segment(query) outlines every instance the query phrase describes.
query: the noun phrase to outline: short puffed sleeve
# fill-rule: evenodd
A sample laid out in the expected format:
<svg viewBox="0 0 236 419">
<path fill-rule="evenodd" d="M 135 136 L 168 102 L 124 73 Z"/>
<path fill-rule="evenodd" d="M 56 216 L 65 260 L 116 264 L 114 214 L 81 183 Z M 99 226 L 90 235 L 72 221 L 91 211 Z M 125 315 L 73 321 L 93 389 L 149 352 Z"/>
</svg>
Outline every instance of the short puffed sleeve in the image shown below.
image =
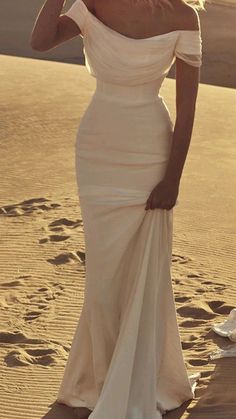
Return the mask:
<svg viewBox="0 0 236 419">
<path fill-rule="evenodd" d="M 86 17 L 87 15 L 88 10 L 83 1 L 81 0 L 76 0 L 72 5 L 67 12 L 66 12 L 63 14 L 71 18 L 79 27 L 82 34 L 84 34 L 85 30 Z"/>
<path fill-rule="evenodd" d="M 202 45 L 201 30 L 199 29 L 197 30 L 180 30 L 178 36 L 177 41 L 175 47 L 175 56 L 183 60 L 187 63 L 193 66 L 198 67 L 202 66 Z"/>
</svg>

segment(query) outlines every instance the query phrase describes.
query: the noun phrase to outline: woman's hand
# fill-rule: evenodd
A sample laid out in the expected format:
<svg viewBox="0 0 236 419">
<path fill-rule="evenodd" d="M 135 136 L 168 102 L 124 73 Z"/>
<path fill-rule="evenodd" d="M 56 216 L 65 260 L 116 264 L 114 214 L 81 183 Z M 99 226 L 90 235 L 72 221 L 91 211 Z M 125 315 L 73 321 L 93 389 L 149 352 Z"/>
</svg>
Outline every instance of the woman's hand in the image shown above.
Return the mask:
<svg viewBox="0 0 236 419">
<path fill-rule="evenodd" d="M 164 179 L 159 183 L 157 184 L 150 194 L 148 200 L 147 199 L 145 210 L 158 208 L 165 209 L 169 210 L 175 206 L 179 191 L 179 181 L 169 181 L 165 179 Z"/>
</svg>

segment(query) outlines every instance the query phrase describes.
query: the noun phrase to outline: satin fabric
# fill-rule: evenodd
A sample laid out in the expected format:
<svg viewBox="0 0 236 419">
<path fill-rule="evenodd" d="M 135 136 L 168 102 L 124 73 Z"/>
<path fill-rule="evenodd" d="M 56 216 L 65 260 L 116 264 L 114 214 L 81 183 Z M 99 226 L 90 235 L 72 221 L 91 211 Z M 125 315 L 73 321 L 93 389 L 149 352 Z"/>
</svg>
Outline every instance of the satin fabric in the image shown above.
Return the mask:
<svg viewBox="0 0 236 419">
<path fill-rule="evenodd" d="M 194 66 L 201 66 L 201 35 L 199 31 L 175 31 L 154 37 L 139 40 L 126 37 L 105 25 L 92 14 L 81 0 L 77 0 L 66 13 L 81 29 L 87 70 L 96 80 L 96 89 L 80 122 L 75 145 L 75 165 L 81 211 L 83 217 L 86 252 L 86 279 L 84 304 L 73 339 L 64 374 L 56 401 L 75 407 L 84 406 L 92 409 L 91 419 L 159 419 L 167 411 L 175 408 L 193 397 L 200 374 L 188 375 L 183 356 L 177 321 L 171 276 L 171 266 L 173 223 L 173 210 L 145 210 L 146 201 L 152 189 L 163 178 L 171 149 L 173 126 L 168 109 L 158 90 L 177 56 Z"/>
</svg>

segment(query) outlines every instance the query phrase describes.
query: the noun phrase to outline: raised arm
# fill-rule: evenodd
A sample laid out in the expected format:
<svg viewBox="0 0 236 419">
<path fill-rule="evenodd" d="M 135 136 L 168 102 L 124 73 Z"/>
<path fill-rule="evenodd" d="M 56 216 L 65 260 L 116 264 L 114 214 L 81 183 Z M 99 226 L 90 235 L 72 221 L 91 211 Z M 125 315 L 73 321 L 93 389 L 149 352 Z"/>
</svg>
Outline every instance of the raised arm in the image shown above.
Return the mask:
<svg viewBox="0 0 236 419">
<path fill-rule="evenodd" d="M 46 0 L 39 13 L 36 19 L 31 35 L 30 40 L 30 44 L 33 49 L 39 51 L 47 51 L 72 38 L 79 35 L 81 32 L 81 30 L 74 20 L 69 17 L 65 15 L 61 15 L 62 9 L 65 3 L 65 0 Z"/>
</svg>

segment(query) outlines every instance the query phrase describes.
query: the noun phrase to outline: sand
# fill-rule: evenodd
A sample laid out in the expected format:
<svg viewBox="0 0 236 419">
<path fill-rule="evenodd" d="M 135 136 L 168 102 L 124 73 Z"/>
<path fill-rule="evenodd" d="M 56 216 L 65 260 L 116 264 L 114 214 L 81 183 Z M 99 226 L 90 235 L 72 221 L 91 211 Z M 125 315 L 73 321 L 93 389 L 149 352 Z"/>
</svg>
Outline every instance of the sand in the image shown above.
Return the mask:
<svg viewBox="0 0 236 419">
<path fill-rule="evenodd" d="M 0 56 L 0 75 L 2 83 L 0 103 L 1 111 L 0 217 L 1 232 L 0 273 L 0 350 L 1 378 L 0 383 L 1 419 L 74 419 L 71 410 L 56 404 L 55 400 L 74 333 L 83 305 L 85 270 L 85 252 L 83 226 L 78 199 L 74 163 L 74 148 L 76 132 L 81 117 L 88 104 L 95 87 L 95 81 L 82 66 L 23 58 Z M 209 355 L 218 348 L 233 344 L 228 339 L 218 336 L 211 329 L 212 324 L 226 319 L 231 309 L 236 307 L 236 291 L 234 258 L 235 238 L 233 234 L 235 206 L 235 145 L 236 93 L 233 89 L 210 86 L 201 83 L 192 141 L 181 184 L 179 203 L 175 210 L 172 276 L 178 318 L 184 355 L 189 373 L 202 372 L 194 400 L 187 402 L 180 408 L 168 413 L 165 418 L 235 419 L 236 406 L 236 358 L 210 360 Z M 161 90 L 174 118 L 174 80 L 166 79 Z"/>
<path fill-rule="evenodd" d="M 201 83 L 236 88 L 236 50 L 235 46 L 236 42 L 235 24 L 236 20 L 236 0 L 213 0 L 212 3 L 206 3 L 206 11 L 199 12 L 200 14 L 203 43 L 203 64 L 201 70 Z M 30 35 L 37 15 L 44 1 L 40 0 L 3 0 L 1 3 L 0 26 L 0 53 L 2 54 L 65 62 L 84 64 L 83 45 L 81 37 L 77 37 L 47 52 L 38 52 L 31 49 L 29 42 Z M 66 2 L 63 11 L 67 10 L 73 2 L 72 0 Z M 174 68 L 169 74 L 170 79 L 174 77 Z"/>
</svg>

